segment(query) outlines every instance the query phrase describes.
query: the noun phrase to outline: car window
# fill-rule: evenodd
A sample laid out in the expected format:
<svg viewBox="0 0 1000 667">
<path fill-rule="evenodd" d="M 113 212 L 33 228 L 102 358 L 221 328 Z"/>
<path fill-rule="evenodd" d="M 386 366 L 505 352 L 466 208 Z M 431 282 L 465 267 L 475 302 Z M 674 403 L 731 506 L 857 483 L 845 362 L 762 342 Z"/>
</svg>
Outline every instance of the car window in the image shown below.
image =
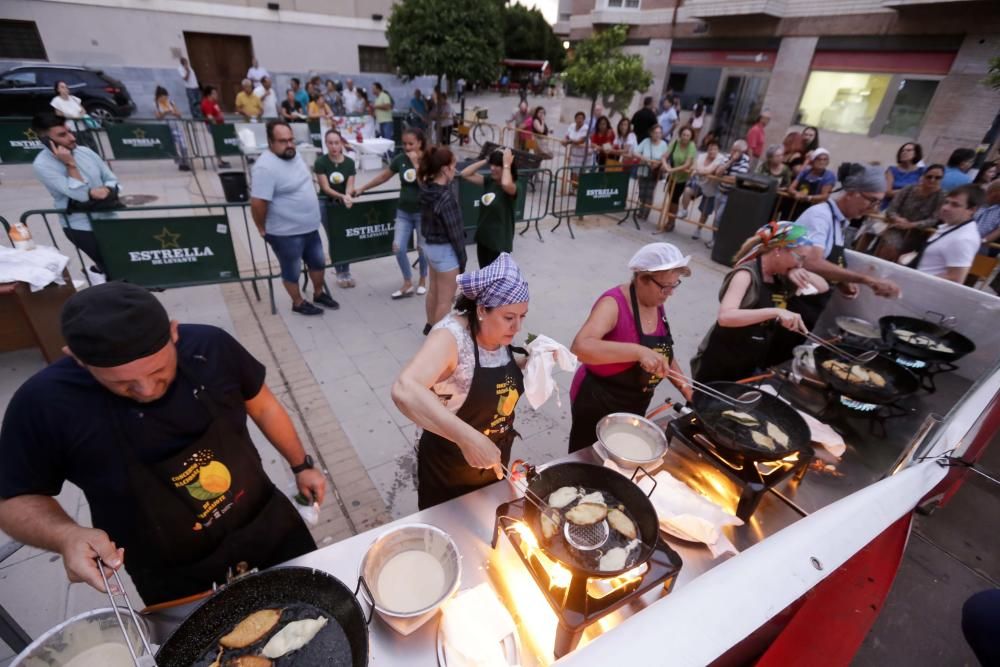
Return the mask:
<svg viewBox="0 0 1000 667">
<path fill-rule="evenodd" d="M 12 85 L 20 87 L 31 86 L 36 85 L 37 79 L 35 71 L 17 71 L 6 74 L 1 78 L 5 83 L 10 82 L 8 85 Z"/>
<path fill-rule="evenodd" d="M 38 74 L 38 81 L 39 85 L 44 86 L 54 87 L 57 81 L 65 81 L 69 87 L 82 82 L 79 77 L 74 71 L 58 70 L 40 70 Z"/>
</svg>

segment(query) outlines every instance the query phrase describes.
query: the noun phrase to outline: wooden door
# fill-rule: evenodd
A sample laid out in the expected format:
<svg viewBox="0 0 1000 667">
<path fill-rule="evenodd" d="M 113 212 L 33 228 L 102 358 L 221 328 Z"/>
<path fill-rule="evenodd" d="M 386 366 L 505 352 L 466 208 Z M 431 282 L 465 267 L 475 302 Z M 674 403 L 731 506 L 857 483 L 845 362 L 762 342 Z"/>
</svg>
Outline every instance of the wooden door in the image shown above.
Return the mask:
<svg viewBox="0 0 1000 667">
<path fill-rule="evenodd" d="M 185 32 L 184 36 L 190 63 L 197 76 L 201 86 L 214 85 L 219 91 L 219 103 L 223 110 L 230 112 L 235 111 L 235 97 L 240 89 L 240 84 L 251 64 L 253 51 L 250 36 L 189 32 Z"/>
</svg>

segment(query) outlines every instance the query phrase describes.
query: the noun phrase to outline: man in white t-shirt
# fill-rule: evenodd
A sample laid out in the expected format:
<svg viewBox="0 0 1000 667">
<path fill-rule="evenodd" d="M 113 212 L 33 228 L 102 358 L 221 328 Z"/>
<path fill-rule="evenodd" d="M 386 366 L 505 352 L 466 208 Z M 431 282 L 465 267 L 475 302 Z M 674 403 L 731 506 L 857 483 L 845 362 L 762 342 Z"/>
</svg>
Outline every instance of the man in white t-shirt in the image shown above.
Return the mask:
<svg viewBox="0 0 1000 667">
<path fill-rule="evenodd" d="M 253 90 L 253 94 L 261 100 L 262 108 L 262 118 L 267 119 L 278 118 L 278 106 L 277 95 L 272 86 L 270 77 L 265 75 L 261 80 L 259 85 Z"/>
<path fill-rule="evenodd" d="M 191 113 L 193 118 L 202 118 L 203 116 L 201 112 L 200 105 L 202 95 L 197 76 L 191 67 L 187 58 L 181 56 L 180 63 L 177 69 L 179 75 L 183 82 Z"/>
<path fill-rule="evenodd" d="M 341 94 L 346 112 L 349 114 L 355 114 L 363 112 L 361 101 L 357 91 L 351 78 L 347 78 L 345 82 L 344 88 Z"/>
<path fill-rule="evenodd" d="M 264 78 L 270 77 L 269 72 L 264 68 L 259 66 L 258 60 L 254 57 L 251 67 L 247 70 L 246 78 L 250 79 L 254 87 L 260 86 Z"/>
<path fill-rule="evenodd" d="M 921 251 L 916 266 L 917 270 L 961 284 L 965 279 L 982 242 L 978 229 L 973 217 L 983 199 L 983 192 L 980 186 L 969 184 L 954 189 L 947 195 L 938 212 L 940 223 Z"/>
</svg>

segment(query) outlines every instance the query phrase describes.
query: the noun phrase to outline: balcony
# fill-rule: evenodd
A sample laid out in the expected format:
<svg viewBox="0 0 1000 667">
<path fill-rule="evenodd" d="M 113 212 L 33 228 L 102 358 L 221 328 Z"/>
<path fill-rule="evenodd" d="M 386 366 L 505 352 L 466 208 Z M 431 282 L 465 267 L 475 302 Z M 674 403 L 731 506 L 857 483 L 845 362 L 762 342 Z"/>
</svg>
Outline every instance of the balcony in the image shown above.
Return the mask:
<svg viewBox="0 0 1000 667">
<path fill-rule="evenodd" d="M 777 18 L 783 18 L 787 12 L 787 0 L 688 0 L 681 8 L 678 18 L 682 20 L 743 16 L 767 16 Z"/>
</svg>

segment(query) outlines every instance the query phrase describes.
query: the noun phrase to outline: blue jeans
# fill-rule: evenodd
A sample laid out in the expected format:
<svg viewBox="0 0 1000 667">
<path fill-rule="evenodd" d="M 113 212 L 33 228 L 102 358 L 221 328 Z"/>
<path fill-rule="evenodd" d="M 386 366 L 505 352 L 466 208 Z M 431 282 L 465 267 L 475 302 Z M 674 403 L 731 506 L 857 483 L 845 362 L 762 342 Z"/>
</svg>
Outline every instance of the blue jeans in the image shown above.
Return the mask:
<svg viewBox="0 0 1000 667">
<path fill-rule="evenodd" d="M 397 249 L 395 256 L 405 281 L 412 282 L 412 272 L 407 252 L 409 243 L 414 231 L 416 231 L 418 240 L 419 270 L 421 279 L 428 275 L 428 266 L 423 247 L 424 243 L 420 228 L 421 216 L 419 212 L 408 212 L 398 209 L 396 213 L 393 244 Z"/>
<path fill-rule="evenodd" d="M 202 119 L 203 115 L 201 111 L 200 104 L 202 97 L 201 91 L 197 88 L 185 88 L 190 110 L 193 118 Z"/>
<path fill-rule="evenodd" d="M 296 284 L 301 273 L 303 259 L 309 271 L 320 271 L 324 269 L 325 259 L 321 238 L 318 230 L 303 234 L 280 236 L 265 234 L 265 241 L 270 245 L 278 260 L 281 271 L 281 277 L 283 281 Z"/>
<path fill-rule="evenodd" d="M 394 139 L 393 132 L 393 121 L 379 123 L 379 131 L 382 137 L 383 138 L 392 140 Z"/>
</svg>

